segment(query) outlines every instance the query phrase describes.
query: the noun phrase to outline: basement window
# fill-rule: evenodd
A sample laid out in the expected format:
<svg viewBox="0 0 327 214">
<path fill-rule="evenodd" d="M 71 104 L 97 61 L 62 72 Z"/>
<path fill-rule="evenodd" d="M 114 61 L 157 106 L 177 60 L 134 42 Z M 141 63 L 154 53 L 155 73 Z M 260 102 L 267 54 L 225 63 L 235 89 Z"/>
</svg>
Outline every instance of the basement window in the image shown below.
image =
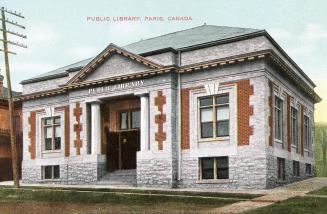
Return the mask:
<svg viewBox="0 0 327 214">
<path fill-rule="evenodd" d="M 229 160 L 227 156 L 223 156 L 225 157 L 214 157 L 200 158 L 200 179 L 204 180 L 211 179 L 229 179 Z"/>
<path fill-rule="evenodd" d="M 46 180 L 53 179 L 59 179 L 60 177 L 60 170 L 59 165 L 48 165 L 46 166 L 42 166 L 42 179 Z"/>
<path fill-rule="evenodd" d="M 277 158 L 277 168 L 278 180 L 284 180 L 282 181 L 286 180 L 285 173 L 285 159 L 283 158 Z"/>
<path fill-rule="evenodd" d="M 312 169 L 311 164 L 306 164 L 306 175 L 311 175 L 312 173 Z"/>
<path fill-rule="evenodd" d="M 299 161 L 293 161 L 293 176 L 298 177 L 300 176 L 300 165 Z"/>
</svg>

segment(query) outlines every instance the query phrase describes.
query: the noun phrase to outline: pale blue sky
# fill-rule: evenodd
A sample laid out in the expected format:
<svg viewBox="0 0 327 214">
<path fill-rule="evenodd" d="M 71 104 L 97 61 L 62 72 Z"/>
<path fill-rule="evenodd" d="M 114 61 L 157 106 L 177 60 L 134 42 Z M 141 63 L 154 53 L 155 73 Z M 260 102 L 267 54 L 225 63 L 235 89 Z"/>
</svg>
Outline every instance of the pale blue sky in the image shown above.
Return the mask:
<svg viewBox="0 0 327 214">
<path fill-rule="evenodd" d="M 236 0 L 232 1 L 212 0 L 205 1 L 177 0 L 118 0 L 114 1 L 96 0 L 25 0 L 2 0 L 1 5 L 21 12 L 27 17 L 22 22 L 27 28 L 25 32 L 28 36 L 27 42 L 28 50 L 22 50 L 12 49 L 19 52 L 19 56 L 10 56 L 13 86 L 16 90 L 20 90 L 20 81 L 51 70 L 95 55 L 111 42 L 122 45 L 158 35 L 201 25 L 205 22 L 208 24 L 217 25 L 266 29 L 295 61 L 318 85 L 318 92 L 327 100 L 327 85 L 322 83 L 327 79 L 327 62 L 326 58 L 327 52 L 327 1 L 276 0 L 272 1 L 252 0 Z M 181 22 L 159 22 L 117 23 L 109 22 L 97 23 L 87 22 L 86 17 L 91 16 L 184 16 L 192 16 L 193 21 Z M 3 70 L 3 61 L 1 56 L 0 66 Z"/>
</svg>

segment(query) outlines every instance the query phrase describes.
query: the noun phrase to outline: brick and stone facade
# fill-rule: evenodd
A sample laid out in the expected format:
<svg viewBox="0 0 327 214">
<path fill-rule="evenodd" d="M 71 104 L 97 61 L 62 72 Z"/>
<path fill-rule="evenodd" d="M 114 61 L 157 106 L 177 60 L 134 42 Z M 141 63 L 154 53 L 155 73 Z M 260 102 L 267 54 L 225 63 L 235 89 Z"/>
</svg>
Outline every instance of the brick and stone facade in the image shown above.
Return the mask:
<svg viewBox="0 0 327 214">
<path fill-rule="evenodd" d="M 138 186 L 181 187 L 241 189 L 248 188 L 265 189 L 314 176 L 314 163 L 312 135 L 314 104 L 321 99 L 314 92 L 314 84 L 265 31 L 235 28 L 236 32 L 245 31 L 242 35 L 230 35 L 231 39 L 222 41 L 218 38 L 210 43 L 191 44 L 178 39 L 167 48 L 150 46 L 159 43 L 165 36 L 153 38 L 157 43 L 148 44 L 147 40 L 120 48 L 112 43 L 95 58 L 73 64 L 50 77 L 46 74 L 23 82 L 23 94 L 20 98 L 23 103 L 24 142 L 23 181 L 31 183 L 51 183 L 74 184 L 96 183 L 112 170 L 112 165 L 115 161 L 116 154 L 110 145 L 119 144 L 118 160 L 120 170 L 124 153 L 122 145 L 128 141 L 126 137 L 115 138 L 117 131 L 119 136 L 125 136 L 119 126 L 123 120 L 118 108 L 110 108 L 111 103 L 122 102 L 121 111 L 140 109 L 140 127 L 136 130 L 140 143 L 136 153 L 136 182 Z M 200 100 L 204 98 L 216 99 L 227 94 L 228 100 L 224 113 L 201 114 Z M 209 31 L 224 31 L 224 27 L 210 26 L 201 26 L 181 32 L 170 34 L 169 38 L 184 36 L 186 40 L 194 35 L 206 37 Z M 59 136 L 46 139 L 46 118 L 59 118 L 60 122 L 52 126 L 60 127 L 61 132 L 52 131 Z M 215 135 L 203 137 L 202 117 L 211 118 L 213 128 L 209 128 Z M 292 107 L 298 111 L 297 132 L 292 135 L 291 111 Z M 224 115 L 228 129 L 222 129 L 218 119 Z M 46 148 L 46 141 L 59 148 L 50 150 Z M 207 169 L 204 160 L 210 160 L 215 166 Z M 275 104 L 280 100 L 281 105 L 280 118 Z M 220 166 L 222 158 L 227 161 L 227 169 Z M 292 169 L 299 161 L 299 175 Z M 220 177 L 221 170 L 227 170 L 228 176 Z M 139 100 L 128 107 L 127 100 Z M 50 166 L 52 171 L 48 176 L 45 168 Z M 206 179 L 205 173 L 209 173 L 213 178 Z M 221 105 L 217 103 L 214 108 L 219 110 Z M 218 135 L 222 131 L 226 131 L 224 135 Z"/>
</svg>

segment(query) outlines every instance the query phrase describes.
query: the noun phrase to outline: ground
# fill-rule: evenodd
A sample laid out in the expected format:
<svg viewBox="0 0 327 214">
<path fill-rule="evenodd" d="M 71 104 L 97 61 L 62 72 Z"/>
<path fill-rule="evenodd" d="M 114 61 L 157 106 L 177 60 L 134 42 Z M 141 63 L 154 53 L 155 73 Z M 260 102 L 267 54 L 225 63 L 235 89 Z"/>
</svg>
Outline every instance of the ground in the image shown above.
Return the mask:
<svg viewBox="0 0 327 214">
<path fill-rule="evenodd" d="M 99 214 L 104 213 L 220 213 L 236 213 L 257 214 L 255 213 L 271 214 L 275 213 L 296 214 L 306 213 L 323 214 L 327 213 L 327 178 L 313 178 L 270 190 L 255 191 L 251 190 L 236 191 L 231 190 L 228 192 L 221 190 L 209 189 L 205 192 L 200 190 L 192 189 L 185 190 L 177 189 L 163 189 L 121 188 L 122 189 L 94 186 L 81 187 L 79 186 L 54 186 L 50 187 L 45 185 L 31 186 L 26 185 L 22 188 L 16 189 L 0 184 L 0 213 L 8 214 L 61 213 L 91 214 L 95 213 Z"/>
</svg>

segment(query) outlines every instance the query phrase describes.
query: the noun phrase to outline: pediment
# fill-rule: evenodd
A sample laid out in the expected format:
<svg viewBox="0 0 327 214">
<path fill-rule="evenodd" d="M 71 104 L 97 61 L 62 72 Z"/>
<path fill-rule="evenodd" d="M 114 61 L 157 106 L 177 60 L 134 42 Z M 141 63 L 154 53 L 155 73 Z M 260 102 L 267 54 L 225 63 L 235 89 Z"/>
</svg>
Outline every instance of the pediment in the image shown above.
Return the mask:
<svg viewBox="0 0 327 214">
<path fill-rule="evenodd" d="M 98 55 L 90 62 L 79 71 L 67 84 L 68 85 L 77 83 L 82 82 L 94 81 L 104 79 L 132 74 L 155 69 L 163 67 L 162 66 L 147 59 L 141 56 L 127 51 L 111 43 L 107 48 Z"/>
</svg>

